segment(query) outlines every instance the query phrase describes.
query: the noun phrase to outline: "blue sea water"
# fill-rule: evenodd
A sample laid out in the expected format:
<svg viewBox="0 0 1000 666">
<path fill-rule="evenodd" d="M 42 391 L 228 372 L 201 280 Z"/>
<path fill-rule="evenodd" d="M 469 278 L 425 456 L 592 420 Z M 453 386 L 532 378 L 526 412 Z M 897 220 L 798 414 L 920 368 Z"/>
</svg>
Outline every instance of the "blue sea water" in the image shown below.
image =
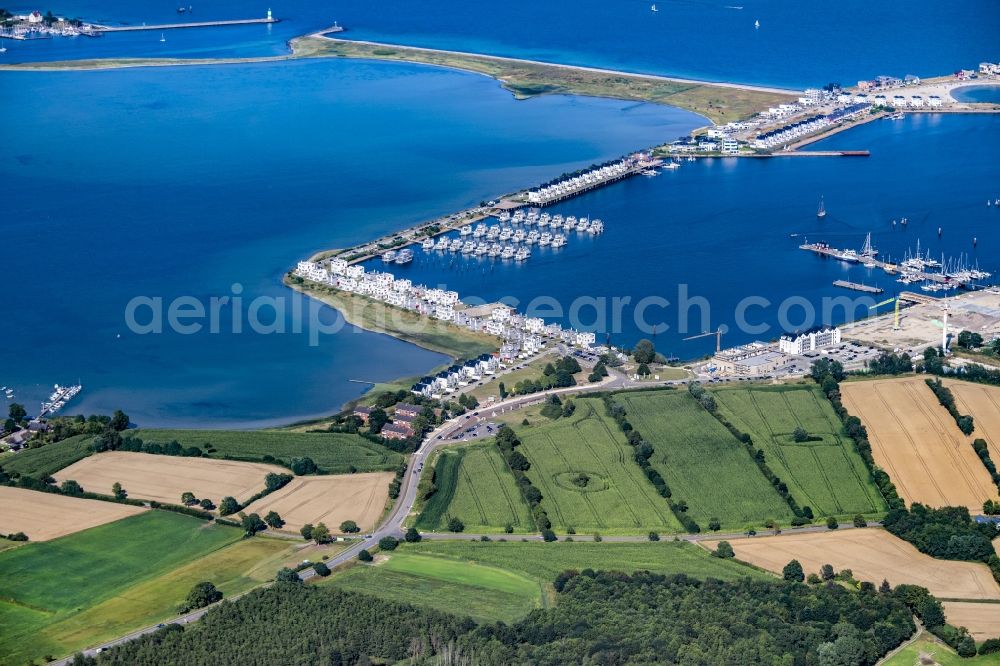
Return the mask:
<svg viewBox="0 0 1000 666">
<path fill-rule="evenodd" d="M 53 11 L 101 23 L 156 23 L 264 16 L 269 5 L 280 24 L 170 31 L 162 44 L 159 33 L 123 33 L 96 38 L 54 39 L 35 42 L 6 42 L 9 50 L 1 59 L 11 62 L 121 56 L 234 57 L 285 54 L 289 38 L 331 26 L 335 20 L 348 28 L 347 37 L 690 77 L 803 88 L 835 81 L 847 84 L 879 74 L 938 75 L 1000 58 L 996 36 L 1000 21 L 1000 6 L 993 0 L 882 2 L 847 0 L 835 3 L 804 3 L 793 0 L 662 0 L 651 13 L 649 0 L 555 0 L 544 2 L 521 0 L 487 4 L 457 0 L 439 0 L 431 4 L 407 0 L 324 2 L 285 0 L 256 4 L 238 0 L 160 0 L 138 3 L 125 0 L 62 0 Z M 27 11 L 36 7 L 18 0 L 10 10 Z M 177 5 L 192 6 L 192 11 L 179 15 Z"/>
<path fill-rule="evenodd" d="M 15 386 L 17 400 L 34 407 L 49 395 L 51 384 L 82 380 L 86 389 L 70 411 L 107 413 L 122 406 L 140 426 L 262 426 L 330 412 L 365 388 L 349 380 L 373 381 L 422 374 L 445 358 L 384 336 L 347 328 L 310 346 L 308 321 L 333 325 L 340 316 L 314 303 L 287 303 L 281 316 L 265 306 L 258 319 L 284 325 L 286 333 L 250 334 L 248 305 L 257 297 L 289 298 L 292 293 L 281 286 L 281 275 L 316 250 L 345 246 L 622 153 L 689 130 L 703 121 L 691 113 L 653 105 L 554 96 L 517 103 L 491 79 L 420 66 L 332 61 L 301 61 L 251 65 L 54 73 L 0 73 L 5 100 L 0 106 L 0 180 L 7 195 L 0 210 L 3 245 L 5 323 L 0 328 L 0 385 Z M 193 297 L 207 308 L 212 297 L 242 297 L 244 306 L 222 308 L 218 333 L 192 333 L 136 334 L 126 326 L 125 306 L 137 297 L 163 298 L 163 317 L 174 298 Z M 243 333 L 237 333 L 230 317 L 233 309 L 242 312 Z M 135 319 L 147 323 L 153 315 L 143 307 Z"/>
<path fill-rule="evenodd" d="M 805 242 L 825 241 L 836 247 L 860 250 L 869 231 L 881 257 L 900 260 L 920 242 L 921 254 L 959 259 L 1000 276 L 1000 207 L 986 205 L 986 200 L 1000 197 L 1000 170 L 995 159 L 1000 147 L 1000 116 L 919 115 L 899 121 L 880 120 L 815 144 L 814 149 L 870 149 L 869 158 L 791 158 L 698 160 L 653 178 L 636 177 L 545 209 L 549 212 L 603 219 L 607 230 L 600 237 L 570 232 L 568 245 L 557 250 L 536 247 L 526 263 L 418 251 L 413 265 L 392 272 L 420 283 L 446 283 L 469 301 L 505 301 L 553 321 L 597 331 L 600 342 L 610 333 L 612 343 L 628 345 L 655 332 L 658 349 L 687 359 L 710 352 L 716 342 L 711 338 L 683 342 L 684 337 L 723 326 L 730 330 L 723 343 L 738 344 L 866 315 L 868 307 L 905 289 L 918 290 L 919 285 L 903 286 L 880 270 L 820 258 L 797 247 Z M 832 286 L 838 278 L 882 287 L 886 293 L 876 299 Z M 822 222 L 815 216 L 820 196 L 824 197 L 828 216 Z M 853 300 L 849 310 L 830 307 L 836 297 Z M 740 325 L 740 303 L 745 307 L 744 325 Z M 644 298 L 650 306 L 636 312 Z"/>
<path fill-rule="evenodd" d="M 256 299 L 291 295 L 279 285 L 282 272 L 314 250 L 347 245 L 685 132 L 703 120 L 676 110 L 602 100 L 550 97 L 516 103 L 491 80 L 432 68 L 333 60 L 273 64 L 102 72 L 0 73 L 0 181 L 10 193 L 0 211 L 4 253 L 6 324 L 0 327 L 0 383 L 17 387 L 17 399 L 30 404 L 47 396 L 49 383 L 82 379 L 87 389 L 70 411 L 105 412 L 122 406 L 142 425 L 259 427 L 329 412 L 364 387 L 349 380 L 373 381 L 428 371 L 444 357 L 349 327 L 310 346 L 307 332 L 266 335 L 235 334 L 226 320 L 220 333 L 137 335 L 124 327 L 124 307 L 134 296 Z M 858 248 L 869 230 L 883 254 L 897 257 L 917 243 L 1000 272 L 1000 211 L 983 203 L 998 196 L 998 118 L 931 115 L 870 124 L 826 140 L 824 147 L 871 149 L 870 159 L 703 160 L 651 179 L 636 178 L 563 204 L 554 211 L 604 218 L 609 228 L 601 238 L 575 238 L 561 252 L 539 252 L 523 267 L 454 264 L 422 258 L 399 273 L 488 300 L 509 296 L 523 303 L 543 294 L 567 308 L 576 297 L 665 298 L 672 305 L 647 309 L 647 322 L 670 326 L 656 334 L 660 350 L 688 358 L 711 350 L 712 340 L 681 341 L 685 335 L 725 323 L 727 345 L 807 325 L 799 310 L 838 293 L 829 283 L 840 277 L 880 284 L 890 294 L 900 287 L 885 276 L 815 258 L 796 248 L 805 238 Z M 123 33 L 104 37 L 10 42 L 0 62 L 107 57 L 200 57 L 281 55 L 289 38 L 340 22 L 352 37 L 710 79 L 799 87 L 890 73 L 936 74 L 998 58 L 995 35 L 1000 9 L 989 0 L 952 4 L 843 2 L 831 7 L 789 2 L 660 2 L 654 15 L 646 2 L 470 3 L 323 3 L 276 0 L 276 25 L 170 31 L 161 44 L 158 33 Z M 175 3 L 67 0 L 53 11 L 109 24 L 178 21 Z M 579 323 L 625 345 L 644 335 L 627 304 L 621 323 L 597 320 L 583 307 Z M 181 20 L 243 18 L 267 11 L 235 0 L 199 1 Z M 276 317 L 287 330 L 314 319 L 329 326 L 341 321 L 334 312 L 306 301 Z M 677 308 L 680 284 L 710 304 L 705 322 L 695 299 L 683 330 Z M 747 296 L 768 301 L 746 313 L 762 332 L 738 331 L 734 309 Z M 822 224 L 813 215 L 821 193 L 830 213 Z M 994 91 L 968 91 L 970 101 L 996 99 Z M 783 313 L 780 304 L 790 295 L 801 300 Z M 906 216 L 906 230 L 889 223 Z"/>
</svg>

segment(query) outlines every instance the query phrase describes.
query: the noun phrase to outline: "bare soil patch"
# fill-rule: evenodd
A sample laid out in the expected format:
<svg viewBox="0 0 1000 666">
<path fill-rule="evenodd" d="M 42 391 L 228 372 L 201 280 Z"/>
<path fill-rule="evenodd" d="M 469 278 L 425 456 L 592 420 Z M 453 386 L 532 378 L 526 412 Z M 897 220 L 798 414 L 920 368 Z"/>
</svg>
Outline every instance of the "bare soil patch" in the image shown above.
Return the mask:
<svg viewBox="0 0 1000 666">
<path fill-rule="evenodd" d="M 58 483 L 68 479 L 76 480 L 86 491 L 110 494 L 114 482 L 120 482 L 130 498 L 154 500 L 165 503 L 179 504 L 182 493 L 190 491 L 199 499 L 209 498 L 217 505 L 224 496 L 231 496 L 242 502 L 264 489 L 264 478 L 270 472 L 287 474 L 288 470 L 278 466 L 259 463 L 169 456 L 127 452 L 107 452 L 88 457 L 58 472 L 55 476 Z"/>
<path fill-rule="evenodd" d="M 851 414 L 859 417 L 866 427 L 876 463 L 890 475 L 901 497 L 909 503 L 918 502 L 934 507 L 949 506 L 967 506 L 971 511 L 980 512 L 985 499 L 998 499 L 997 489 L 971 446 L 971 439 L 962 434 L 951 416 L 926 385 L 923 377 L 902 378 L 843 383 L 841 388 L 845 406 Z"/>
<path fill-rule="evenodd" d="M 45 541 L 131 516 L 147 510 L 141 507 L 102 501 L 70 497 L 57 494 L 0 486 L 0 531 L 4 534 L 23 532 L 28 535 L 30 541 Z"/>
<path fill-rule="evenodd" d="M 792 534 L 731 540 L 737 558 L 778 574 L 791 559 L 799 560 L 807 574 L 818 573 L 822 565 L 829 564 L 837 571 L 850 568 L 856 579 L 877 584 L 886 579 L 893 585 L 904 583 L 924 586 L 936 597 L 958 599 L 1000 599 L 1000 588 L 985 564 L 934 559 L 920 552 L 913 546 L 881 529 L 866 528 L 838 531 Z M 713 550 L 716 542 L 701 542 Z"/>
<path fill-rule="evenodd" d="M 354 520 L 363 532 L 371 531 L 384 511 L 388 497 L 388 486 L 395 474 L 387 472 L 341 475 L 297 477 L 281 489 L 253 503 L 244 510 L 248 513 L 255 512 L 263 516 L 270 511 L 276 511 L 286 523 L 283 529 L 287 531 L 297 531 L 307 523 L 317 524 L 323 521 L 332 532 L 338 532 L 340 524 L 346 520 Z"/>
</svg>

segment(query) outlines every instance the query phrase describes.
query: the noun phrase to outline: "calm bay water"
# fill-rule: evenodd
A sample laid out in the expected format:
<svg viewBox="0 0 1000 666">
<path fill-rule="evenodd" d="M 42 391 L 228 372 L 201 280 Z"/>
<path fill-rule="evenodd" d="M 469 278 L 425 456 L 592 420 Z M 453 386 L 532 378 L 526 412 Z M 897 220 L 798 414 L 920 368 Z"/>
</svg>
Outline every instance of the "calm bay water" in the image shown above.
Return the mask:
<svg viewBox="0 0 1000 666">
<path fill-rule="evenodd" d="M 801 87 L 837 81 L 847 84 L 879 74 L 937 75 L 999 59 L 996 36 L 1000 20 L 1000 6 L 993 0 L 963 0 L 956 3 L 916 0 L 907 3 L 846 0 L 836 3 L 804 3 L 791 0 L 667 0 L 657 3 L 658 12 L 650 12 L 650 1 L 560 0 L 540 3 L 524 0 L 487 4 L 455 0 L 439 0 L 432 4 L 395 0 L 375 3 L 358 0 L 336 3 L 305 0 L 276 0 L 258 5 L 240 0 L 183 0 L 134 3 L 127 0 L 62 0 L 53 11 L 102 23 L 156 23 L 264 16 L 269 5 L 282 21 L 273 25 L 170 31 L 162 44 L 159 33 L 123 33 L 96 38 L 57 39 L 31 43 L 8 42 L 9 51 L 1 58 L 11 62 L 121 56 L 238 57 L 287 53 L 286 40 L 330 26 L 335 20 L 348 27 L 348 38 L 382 41 L 717 80 Z M 20 12 L 36 8 L 18 3 L 9 9 Z M 179 15 L 177 5 L 191 6 L 193 11 Z"/>
<path fill-rule="evenodd" d="M 211 297 L 234 296 L 233 283 L 240 284 L 245 305 L 257 296 L 289 297 L 280 283 L 282 273 L 316 250 L 344 246 L 621 153 L 700 125 L 698 116 L 669 108 L 605 100 L 552 97 L 517 103 L 490 79 L 419 66 L 313 61 L 262 65 L 54 73 L 0 73 L 0 88 L 18 104 L 0 104 L 0 179 L 8 193 L 2 210 L 6 309 L 14 316 L 0 330 L 0 384 L 16 387 L 16 399 L 35 407 L 54 384 L 82 380 L 86 389 L 72 411 L 107 412 L 121 406 L 141 425 L 260 426 L 329 412 L 364 389 L 350 380 L 374 381 L 424 373 L 445 358 L 386 337 L 347 328 L 311 347 L 308 334 L 236 334 L 229 318 L 222 319 L 219 333 L 136 335 L 125 326 L 124 309 L 133 297 L 194 297 L 206 305 Z M 314 318 L 330 326 L 340 318 L 334 311 L 307 302 L 298 316 L 289 304 L 278 320 L 287 327 Z M 276 316 L 267 308 L 259 318 L 268 323 Z"/>
<path fill-rule="evenodd" d="M 636 177 L 549 208 L 548 212 L 603 218 L 607 231 L 598 237 L 570 232 L 568 245 L 557 250 L 536 247 L 525 264 L 420 252 L 411 267 L 393 270 L 397 275 L 426 283 L 446 282 L 466 298 L 490 302 L 501 298 L 523 307 L 539 296 L 549 296 L 561 305 L 563 316 L 546 318 L 598 331 L 600 341 L 610 332 L 614 343 L 630 345 L 657 327 L 657 347 L 686 359 L 713 351 L 714 338 L 682 342 L 684 336 L 727 326 L 726 345 L 773 338 L 789 331 L 845 321 L 843 308 L 823 316 L 823 298 L 846 297 L 856 300 L 857 314 L 864 315 L 868 306 L 919 285 L 903 286 L 881 271 L 819 258 L 797 248 L 802 242 L 823 240 L 836 247 L 860 249 L 868 231 L 882 256 L 900 259 L 920 241 L 922 254 L 929 249 L 933 257 L 966 255 L 967 261 L 1000 276 L 1000 207 L 986 207 L 986 200 L 1000 197 L 1000 170 L 995 159 L 1000 147 L 1000 116 L 920 115 L 900 121 L 878 121 L 815 144 L 816 149 L 871 149 L 870 158 L 821 158 L 719 159 L 684 162 L 682 168 L 651 178 Z M 883 287 L 885 294 L 875 299 L 831 286 L 839 278 Z M 651 305 L 637 324 L 635 306 L 648 296 L 666 299 L 670 306 Z M 744 319 L 755 328 L 739 330 L 739 302 L 750 304 Z M 824 195 L 828 216 L 820 222 L 815 215 L 819 197 Z M 613 299 L 623 302 L 621 324 L 615 323 Z M 547 316 L 550 302 L 540 300 L 535 315 Z M 570 319 L 573 300 L 582 298 L 577 320 Z M 598 305 L 585 305 L 587 296 L 603 299 Z M 908 217 L 907 226 L 891 223 Z"/>
<path fill-rule="evenodd" d="M 1 178 L 9 193 L 1 213 L 9 324 L 0 328 L 0 384 L 12 385 L 29 406 L 47 396 L 50 383 L 82 380 L 87 388 L 71 411 L 104 412 L 123 406 L 140 425 L 262 426 L 329 412 L 363 388 L 349 380 L 373 381 L 426 372 L 444 357 L 349 327 L 311 347 L 306 333 L 236 334 L 225 320 L 220 333 L 136 335 L 124 327 L 124 308 L 131 298 L 289 297 L 279 283 L 283 271 L 314 250 L 347 245 L 683 133 L 704 121 L 676 109 L 554 96 L 518 104 L 489 79 L 422 67 L 343 61 L 103 72 L 0 73 Z M 487 299 L 548 296 L 566 308 L 575 297 L 666 298 L 672 306 L 647 310 L 647 321 L 670 327 L 656 335 L 660 349 L 686 358 L 710 351 L 711 340 L 682 342 L 677 285 L 710 303 L 707 321 L 694 306 L 685 332 L 735 323 L 734 309 L 748 295 L 771 303 L 746 314 L 765 331 L 729 333 L 726 344 L 781 334 L 779 303 L 791 294 L 813 304 L 837 292 L 829 283 L 842 277 L 880 284 L 890 295 L 900 287 L 885 276 L 813 257 L 795 248 L 806 238 L 859 248 L 867 230 L 884 254 L 899 256 L 919 240 L 936 255 L 966 253 L 988 271 L 1000 272 L 1000 211 L 983 203 L 999 196 L 997 117 L 922 116 L 872 124 L 825 141 L 824 147 L 871 149 L 871 159 L 714 160 L 691 163 L 656 178 L 635 178 L 556 207 L 554 211 L 604 218 L 609 228 L 601 238 L 576 237 L 560 252 L 540 251 L 522 267 L 422 258 L 397 273 Z M 936 74 L 998 58 L 994 35 L 1000 12 L 995 2 L 880 4 L 852 0 L 829 7 L 779 1 L 746 3 L 662 2 L 654 15 L 646 2 L 470 3 L 331 3 L 279 0 L 270 5 L 281 24 L 177 31 L 124 33 L 104 37 L 10 42 L 1 62 L 105 57 L 244 57 L 287 53 L 287 39 L 341 22 L 358 38 L 711 79 L 800 87 L 887 73 Z M 67 0 L 53 11 L 109 24 L 177 21 L 176 3 Z M 267 12 L 234 0 L 199 2 L 182 20 L 242 18 Z M 581 323 L 627 345 L 643 335 L 627 305 L 620 326 L 580 310 Z M 333 326 L 340 316 L 313 303 L 300 303 L 275 317 L 287 329 L 311 320 Z M 821 193 L 831 214 L 820 225 L 813 214 Z M 811 324 L 792 308 L 785 329 Z M 997 99 L 995 90 L 968 92 L 972 100 Z M 890 221 L 906 216 L 911 224 L 893 229 Z"/>
</svg>

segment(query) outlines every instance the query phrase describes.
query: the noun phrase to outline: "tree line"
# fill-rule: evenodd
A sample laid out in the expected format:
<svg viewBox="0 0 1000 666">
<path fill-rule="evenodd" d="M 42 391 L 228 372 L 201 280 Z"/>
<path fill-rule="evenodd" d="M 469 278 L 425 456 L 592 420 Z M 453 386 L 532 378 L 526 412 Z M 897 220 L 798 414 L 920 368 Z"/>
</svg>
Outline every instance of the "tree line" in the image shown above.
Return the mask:
<svg viewBox="0 0 1000 666">
<path fill-rule="evenodd" d="M 968 635 L 945 625 L 942 605 L 921 587 L 842 583 L 829 571 L 811 585 L 793 581 L 743 579 L 731 582 L 640 572 L 631 575 L 588 570 L 563 572 L 554 580 L 557 604 L 533 611 L 521 621 L 477 626 L 471 619 L 331 588 L 302 585 L 290 570 L 274 585 L 213 607 L 195 627 L 169 626 L 91 658 L 78 655 L 73 662 L 81 666 L 108 665 L 150 666 L 170 662 L 195 666 L 224 663 L 361 665 L 404 662 L 413 666 L 437 664 L 478 664 L 489 666 L 512 664 L 607 664 L 658 663 L 703 666 L 750 663 L 772 666 L 870 666 L 914 633 L 914 614 L 967 655 L 971 647 Z M 205 585 L 190 596 L 195 604 L 218 597 Z"/>
</svg>

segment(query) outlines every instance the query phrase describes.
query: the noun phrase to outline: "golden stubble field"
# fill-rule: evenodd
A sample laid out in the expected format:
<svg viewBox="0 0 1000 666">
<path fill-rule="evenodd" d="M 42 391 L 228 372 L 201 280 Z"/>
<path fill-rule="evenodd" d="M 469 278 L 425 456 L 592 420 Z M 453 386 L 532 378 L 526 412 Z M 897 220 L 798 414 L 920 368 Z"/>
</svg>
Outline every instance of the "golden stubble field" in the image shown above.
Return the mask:
<svg viewBox="0 0 1000 666">
<path fill-rule="evenodd" d="M 943 602 L 946 616 L 948 623 L 957 627 L 963 626 L 967 628 L 977 642 L 1000 636 L 1000 604 L 989 603 L 951 602 Z"/>
<path fill-rule="evenodd" d="M 998 499 L 997 488 L 971 446 L 971 438 L 962 434 L 951 416 L 926 384 L 923 376 L 869 381 L 847 382 L 841 385 L 844 404 L 850 414 L 859 417 L 866 427 L 876 463 L 890 475 L 900 495 L 907 503 L 918 502 L 935 507 L 948 506 L 967 506 L 971 511 L 980 512 L 985 499 Z"/>
<path fill-rule="evenodd" d="M 836 571 L 851 569 L 856 579 L 877 584 L 886 579 L 893 585 L 904 583 L 923 586 L 939 598 L 1000 600 L 1000 588 L 985 564 L 935 559 L 918 551 L 914 546 L 877 527 L 838 531 L 818 532 L 738 539 L 730 541 L 738 559 L 779 574 L 790 560 L 795 559 L 801 563 L 806 574 L 817 573 L 823 564 L 831 564 Z M 703 541 L 704 546 L 714 549 L 716 542 Z"/>
<path fill-rule="evenodd" d="M 384 511 L 388 498 L 388 486 L 395 474 L 389 472 L 376 472 L 342 475 L 297 477 L 284 487 L 262 498 L 244 509 L 248 513 L 255 512 L 263 516 L 270 511 L 276 511 L 286 523 L 283 529 L 287 531 L 297 531 L 307 523 L 317 524 L 322 521 L 334 532 L 338 532 L 341 521 L 354 520 L 363 532 L 371 531 Z"/>
<path fill-rule="evenodd" d="M 141 507 L 102 501 L 70 497 L 52 493 L 0 486 L 0 532 L 5 534 L 24 532 L 31 541 L 45 541 L 131 516 L 147 510 Z"/>
<path fill-rule="evenodd" d="M 190 490 L 199 499 L 207 498 L 218 504 L 223 497 L 232 496 L 242 503 L 264 488 L 264 478 L 269 473 L 289 474 L 288 470 L 278 466 L 261 463 L 170 456 L 128 452 L 107 452 L 87 457 L 54 474 L 58 483 L 68 479 L 76 480 L 86 491 L 109 494 L 114 483 L 120 482 L 130 498 L 153 500 L 165 503 L 180 504 L 181 494 Z"/>
<path fill-rule="evenodd" d="M 955 398 L 957 407 L 960 413 L 974 416 L 975 429 L 972 438 L 984 438 L 987 442 L 991 457 L 996 462 L 1000 462 L 1000 387 L 956 381 L 945 381 L 944 383 L 952 392 Z"/>
</svg>

